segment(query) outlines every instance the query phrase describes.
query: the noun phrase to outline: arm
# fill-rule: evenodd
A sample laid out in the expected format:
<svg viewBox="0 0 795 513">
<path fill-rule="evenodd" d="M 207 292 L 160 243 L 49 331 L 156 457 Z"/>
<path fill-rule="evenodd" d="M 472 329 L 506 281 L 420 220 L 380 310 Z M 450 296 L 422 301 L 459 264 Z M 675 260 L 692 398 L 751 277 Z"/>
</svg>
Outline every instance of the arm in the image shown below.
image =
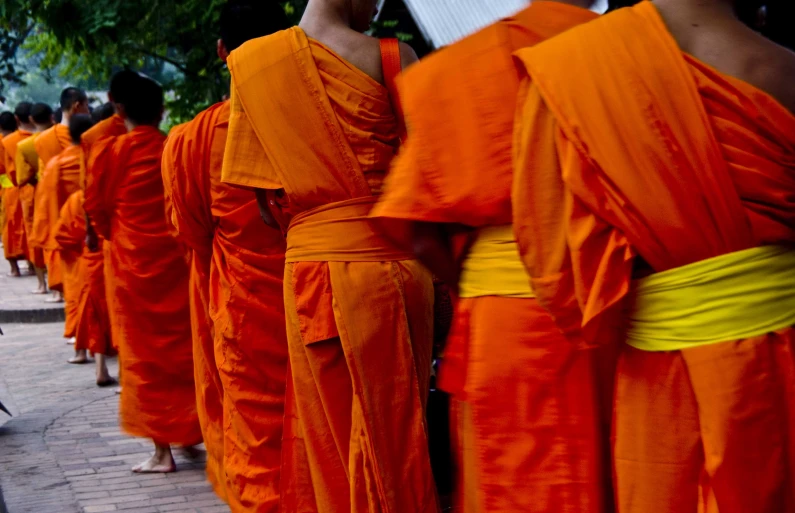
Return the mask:
<svg viewBox="0 0 795 513">
<path fill-rule="evenodd" d="M 268 226 L 275 229 L 281 230 L 282 228 L 277 220 L 277 215 L 274 214 L 274 211 L 279 212 L 279 207 L 276 202 L 276 191 L 269 189 L 254 189 L 262 220 Z"/>
<path fill-rule="evenodd" d="M 460 266 L 455 258 L 450 238 L 445 225 L 436 223 L 414 222 L 412 226 L 412 241 L 414 253 L 419 261 L 430 270 L 432 274 L 449 286 L 454 294 L 458 295 L 458 286 Z"/>
<path fill-rule="evenodd" d="M 85 215 L 86 223 L 86 234 L 85 243 L 88 248 L 90 252 L 97 252 L 99 249 L 99 239 L 95 229 L 88 214 Z"/>
</svg>

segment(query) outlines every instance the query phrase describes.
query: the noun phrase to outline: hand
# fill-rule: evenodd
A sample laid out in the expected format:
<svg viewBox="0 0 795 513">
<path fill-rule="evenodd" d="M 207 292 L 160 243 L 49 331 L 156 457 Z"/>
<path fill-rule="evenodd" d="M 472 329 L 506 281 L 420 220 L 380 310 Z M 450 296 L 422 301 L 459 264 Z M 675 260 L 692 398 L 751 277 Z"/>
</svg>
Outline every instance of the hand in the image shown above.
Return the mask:
<svg viewBox="0 0 795 513">
<path fill-rule="evenodd" d="M 97 234 L 92 230 L 88 230 L 86 235 L 85 242 L 87 248 L 92 252 L 97 252 L 99 248 L 99 242 Z"/>
</svg>

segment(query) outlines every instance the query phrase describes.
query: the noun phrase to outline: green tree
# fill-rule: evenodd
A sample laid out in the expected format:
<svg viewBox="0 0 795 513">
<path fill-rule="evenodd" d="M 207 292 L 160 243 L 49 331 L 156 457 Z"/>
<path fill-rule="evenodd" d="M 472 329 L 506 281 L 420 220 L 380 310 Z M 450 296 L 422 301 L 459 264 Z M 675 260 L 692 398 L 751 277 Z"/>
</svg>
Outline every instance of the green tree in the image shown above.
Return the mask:
<svg viewBox="0 0 795 513">
<path fill-rule="evenodd" d="M 24 81 L 25 66 L 20 66 L 21 51 L 37 56 L 40 68 L 47 70 L 59 69 L 62 75 L 76 81 L 90 80 L 105 84 L 113 72 L 125 67 L 143 71 L 161 82 L 169 92 L 167 105 L 173 122 L 191 118 L 196 112 L 221 99 L 228 89 L 228 76 L 215 51 L 220 10 L 225 0 L 22 0 L 0 0 L 0 85 Z M 305 7 L 306 0 L 290 0 L 282 2 L 290 18 L 297 21 Z"/>
</svg>

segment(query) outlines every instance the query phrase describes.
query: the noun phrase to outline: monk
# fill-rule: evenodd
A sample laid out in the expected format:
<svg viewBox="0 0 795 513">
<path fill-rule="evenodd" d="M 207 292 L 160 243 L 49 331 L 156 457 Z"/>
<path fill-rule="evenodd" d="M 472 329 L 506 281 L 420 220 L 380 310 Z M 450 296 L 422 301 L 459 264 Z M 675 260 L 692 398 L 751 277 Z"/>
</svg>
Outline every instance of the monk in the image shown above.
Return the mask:
<svg viewBox="0 0 795 513">
<path fill-rule="evenodd" d="M 92 126 L 91 119 L 87 114 L 72 114 L 70 118 L 70 137 L 74 142 L 74 134 L 78 134 L 78 142 L 71 145 L 49 161 L 36 188 L 37 203 L 34 219 L 36 237 L 33 241 L 45 251 L 58 254 L 59 267 L 64 274 L 62 281 L 62 289 L 65 300 L 66 319 L 64 337 L 68 339 L 75 337 L 77 326 L 77 308 L 79 293 L 78 289 L 71 291 L 66 290 L 68 280 L 74 286 L 76 282 L 77 271 L 76 266 L 79 254 L 69 255 L 70 277 L 66 276 L 66 264 L 61 257 L 59 244 L 55 239 L 55 231 L 63 205 L 72 194 L 80 189 L 80 178 L 85 162 L 83 151 L 80 145 L 79 136 Z M 87 363 L 86 346 L 78 340 L 75 346 L 76 356 L 68 361 L 77 364 Z"/>
<path fill-rule="evenodd" d="M 60 256 L 57 249 L 49 249 L 50 243 L 49 230 L 56 221 L 58 212 L 68 196 L 79 188 L 77 180 L 79 173 L 79 168 L 77 174 L 69 173 L 60 176 L 67 177 L 65 184 L 58 183 L 58 187 L 62 189 L 60 201 L 52 198 L 55 188 L 50 186 L 43 188 L 37 196 L 35 211 L 39 211 L 39 223 L 34 222 L 32 239 L 32 246 L 42 248 L 47 266 L 48 287 L 54 292 L 54 300 L 63 302 L 63 276 Z M 60 105 L 62 112 L 62 117 L 60 122 L 51 128 L 41 133 L 36 140 L 36 150 L 40 161 L 39 165 L 40 171 L 44 171 L 51 160 L 57 156 L 65 149 L 71 145 L 71 140 L 69 134 L 69 123 L 72 116 L 78 114 L 88 114 L 88 103 L 86 93 L 79 88 L 69 87 L 62 91 L 60 98 Z M 44 205 L 49 202 L 58 203 L 58 207 L 49 211 Z M 71 151 L 76 152 L 80 150 L 76 148 Z"/>
<path fill-rule="evenodd" d="M 115 110 L 112 102 L 106 102 L 99 107 L 94 109 L 91 113 L 92 122 L 96 124 L 107 119 L 111 117 L 115 114 Z"/>
<path fill-rule="evenodd" d="M 87 158 L 87 171 L 93 170 L 92 161 L 93 154 L 91 150 L 94 144 L 107 137 L 116 137 L 126 134 L 127 130 L 121 115 L 124 110 L 124 104 L 134 91 L 131 90 L 139 77 L 138 73 L 128 70 L 122 70 L 113 75 L 110 82 L 108 94 L 109 101 L 113 109 L 113 114 L 98 122 L 82 136 L 81 142 Z"/>
<path fill-rule="evenodd" d="M 15 161 L 15 170 L 20 190 L 20 202 L 22 207 L 29 253 L 29 258 L 38 280 L 38 287 L 35 293 L 46 294 L 47 290 L 47 280 L 45 256 L 41 245 L 37 242 L 34 227 L 36 186 L 43 170 L 39 168 L 40 160 L 36 150 L 35 141 L 41 133 L 53 126 L 53 109 L 45 103 L 35 103 L 31 109 L 31 114 L 30 118 L 34 128 L 31 136 L 19 144 Z M 58 301 L 57 292 L 52 301 Z"/>
<path fill-rule="evenodd" d="M 35 129 L 30 118 L 32 104 L 28 102 L 20 102 L 15 108 L 14 113 L 18 129 L 3 138 L 5 173 L 13 186 L 4 191 L 4 206 L 5 220 L 3 236 L 4 255 L 11 265 L 11 276 L 19 276 L 18 260 L 28 260 L 28 246 L 23 213 L 23 208 L 20 199 L 20 188 L 16 176 L 16 164 L 17 148 L 20 142 L 30 137 Z M 33 293 L 46 293 L 46 284 L 44 284 L 45 289 L 41 291 L 42 280 L 39 288 Z"/>
<path fill-rule="evenodd" d="M 433 290 L 430 273 L 415 259 L 409 248 L 395 245 L 367 218 L 399 143 L 398 120 L 384 85 L 417 57 L 408 46 L 392 41 L 382 43 L 361 33 L 368 28 L 377 4 L 376 0 L 310 0 L 299 26 L 245 44 L 233 52 L 227 63 L 232 75 L 231 110 L 222 181 L 257 189 L 264 220 L 287 231 L 284 294 L 290 369 L 283 451 L 282 509 L 287 512 L 312 510 L 322 512 L 367 511 L 434 512 L 438 510 L 428 451 L 424 410 L 429 387 Z"/>
<path fill-rule="evenodd" d="M 795 512 L 795 401 L 795 273 L 795 172 L 795 88 L 795 54 L 749 28 L 734 13 L 746 10 L 766 28 L 780 20 L 785 3 L 769 3 L 767 11 L 755 12 L 756 2 L 723 0 L 657 0 L 620 10 L 517 55 L 527 74 L 517 122 L 517 155 L 513 194 L 515 232 L 537 296 L 565 333 L 580 334 L 594 344 L 614 338 L 623 342 L 617 369 L 613 450 L 618 508 L 621 513 L 696 513 L 700 482 L 707 484 L 721 513 Z"/>
<path fill-rule="evenodd" d="M 598 419 L 598 380 L 594 373 L 595 352 L 580 341 L 568 342 L 534 296 L 511 228 L 512 134 L 515 107 L 509 100 L 518 94 L 520 78 L 511 58 L 514 51 L 533 45 L 596 17 L 589 9 L 591 0 L 537 1 L 514 16 L 504 19 L 437 53 L 406 72 L 399 80 L 402 105 L 410 130 L 403 150 L 392 166 L 385 191 L 373 211 L 372 216 L 411 221 L 417 257 L 459 292 L 454 323 L 440 370 L 440 386 L 453 396 L 458 468 L 454 498 L 456 511 L 471 513 L 514 512 L 607 512 L 611 478 L 606 449 L 607 434 Z"/>
<path fill-rule="evenodd" d="M 59 212 L 58 220 L 51 230 L 51 237 L 61 253 L 64 275 L 64 287 L 67 336 L 75 336 L 75 355 L 68 363 L 88 363 L 88 352 L 95 355 L 98 386 L 109 386 L 117 383 L 109 375 L 104 356 L 115 354 L 111 344 L 109 320 L 105 298 L 102 253 L 89 251 L 85 246 L 87 232 L 81 187 L 69 196 Z M 81 135 L 93 125 L 91 117 L 79 113 L 70 118 L 70 134 L 73 144 L 49 163 L 40 186 L 53 179 L 50 169 L 61 173 L 74 165 L 70 165 L 72 148 L 78 149 L 74 157 L 78 165 L 78 173 L 85 164 L 80 143 Z"/>
<path fill-rule="evenodd" d="M 191 250 L 191 302 L 197 401 L 207 454 L 207 475 L 217 494 L 228 502 L 233 512 L 278 512 L 287 350 L 283 301 L 283 285 L 285 240 L 280 230 L 268 227 L 262 223 L 253 191 L 221 183 L 221 172 L 230 111 L 227 100 L 208 109 L 169 135 L 163 156 L 162 169 L 167 199 L 173 208 L 172 220 L 178 236 Z M 229 0 L 221 10 L 218 55 L 225 62 L 230 53 L 246 41 L 288 28 L 289 24 L 280 5 L 253 0 Z"/>
<path fill-rule="evenodd" d="M 106 356 L 113 356 L 115 352 L 111 337 L 110 320 L 105 295 L 104 260 L 102 251 L 92 251 L 86 246 L 87 226 L 85 212 L 83 208 L 84 192 L 80 190 L 71 195 L 61 210 L 58 222 L 54 230 L 54 237 L 59 246 L 63 260 L 66 303 L 67 325 L 70 321 L 69 316 L 73 316 L 75 328 L 75 341 L 76 355 L 68 363 L 76 363 L 74 359 L 83 359 L 88 362 L 87 353 L 93 354 L 96 364 L 96 384 L 100 387 L 116 386 L 119 382 L 110 376 L 106 362 Z M 72 124 L 74 120 L 84 115 L 73 117 Z M 104 240 L 100 240 L 100 246 L 104 244 Z"/>
<path fill-rule="evenodd" d="M 106 271 L 114 278 L 106 282 L 113 340 L 119 346 L 123 394 L 120 405 L 121 428 L 130 435 L 153 439 L 155 455 L 133 468 L 133 472 L 152 473 L 172 472 L 176 469 L 170 445 L 191 447 L 202 440 L 197 416 L 194 385 L 189 304 L 189 270 L 182 248 L 169 233 L 160 166 L 164 137 L 158 129 L 163 113 L 163 89 L 151 79 L 139 77 L 130 85 L 135 94 L 125 100 L 124 120 L 130 133 L 117 137 L 107 137 L 95 143 L 93 169 L 88 171 L 84 207 L 100 235 L 110 246 Z"/>
<path fill-rule="evenodd" d="M 5 148 L 3 144 L 0 144 L 0 234 L 2 234 L 3 246 L 6 247 L 5 236 L 6 206 L 11 204 L 13 198 L 12 193 L 6 193 L 7 190 L 14 188 L 14 184 L 6 173 L 6 165 Z M 0 140 L 17 130 L 17 123 L 13 113 L 8 111 L 0 113 Z M 19 277 L 20 273 L 17 260 L 13 259 L 8 260 L 11 269 L 10 276 Z"/>
</svg>

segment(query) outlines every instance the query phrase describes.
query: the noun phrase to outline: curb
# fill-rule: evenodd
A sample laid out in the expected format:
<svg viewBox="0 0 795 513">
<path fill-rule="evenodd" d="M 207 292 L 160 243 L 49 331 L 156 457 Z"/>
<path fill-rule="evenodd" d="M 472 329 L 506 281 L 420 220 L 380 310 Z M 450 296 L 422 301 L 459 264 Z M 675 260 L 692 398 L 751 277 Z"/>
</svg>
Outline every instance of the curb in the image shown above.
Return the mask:
<svg viewBox="0 0 795 513">
<path fill-rule="evenodd" d="M 44 308 L 40 309 L 20 310 L 0 310 L 0 323 L 48 323 L 65 321 L 65 310 L 62 308 Z M 2 513 L 2 509 L 0 509 L 0 513 Z"/>
</svg>

